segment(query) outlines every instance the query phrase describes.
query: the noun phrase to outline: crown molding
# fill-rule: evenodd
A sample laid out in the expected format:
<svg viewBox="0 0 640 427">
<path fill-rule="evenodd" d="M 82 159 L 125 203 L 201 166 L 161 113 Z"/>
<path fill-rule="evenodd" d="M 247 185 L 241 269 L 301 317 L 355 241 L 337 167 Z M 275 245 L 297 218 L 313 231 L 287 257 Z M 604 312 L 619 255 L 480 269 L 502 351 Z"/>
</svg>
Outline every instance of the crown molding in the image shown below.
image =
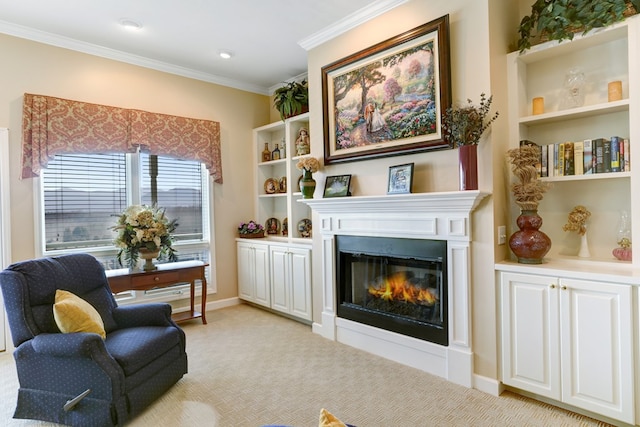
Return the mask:
<svg viewBox="0 0 640 427">
<path fill-rule="evenodd" d="M 352 14 L 347 16 L 328 27 L 301 40 L 298 43 L 301 47 L 308 51 L 368 21 L 396 7 L 409 1 L 410 0 L 379 0 L 366 7 Z"/>
<path fill-rule="evenodd" d="M 9 35 L 67 49 L 151 69 L 206 82 L 264 95 L 269 95 L 269 89 L 264 87 L 243 82 L 171 64 L 124 52 L 50 33 L 14 24 L 0 20 L 0 32 Z"/>
</svg>

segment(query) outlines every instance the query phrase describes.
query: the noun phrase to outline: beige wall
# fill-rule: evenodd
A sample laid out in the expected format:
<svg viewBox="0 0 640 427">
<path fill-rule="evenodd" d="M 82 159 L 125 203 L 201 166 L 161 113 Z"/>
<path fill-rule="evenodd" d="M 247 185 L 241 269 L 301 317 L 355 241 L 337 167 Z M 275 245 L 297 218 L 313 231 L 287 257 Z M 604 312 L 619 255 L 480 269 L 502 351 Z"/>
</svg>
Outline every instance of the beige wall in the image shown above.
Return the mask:
<svg viewBox="0 0 640 427">
<path fill-rule="evenodd" d="M 494 226 L 504 224 L 503 157 L 507 132 L 505 67 L 508 38 L 513 36 L 513 21 L 515 14 L 509 0 L 413 0 L 387 13 L 311 50 L 309 54 L 309 67 L 312 155 L 323 157 L 323 138 L 321 68 L 344 57 L 447 14 L 450 20 L 450 37 L 452 92 L 454 102 L 465 102 L 468 97 L 477 103 L 482 92 L 494 95 L 494 110 L 500 111 L 502 116 L 479 147 L 479 189 L 490 194 L 473 214 L 472 272 L 471 289 L 473 312 L 472 320 L 475 373 L 490 378 L 497 379 L 496 288 L 494 274 L 494 262 L 505 257 L 505 246 L 496 246 Z M 352 191 L 355 196 L 385 194 L 389 165 L 415 162 L 414 192 L 458 191 L 457 150 L 443 150 L 412 155 L 392 157 L 327 166 L 318 176 L 319 187 L 323 188 L 323 177 L 327 175 L 354 174 Z M 314 322 L 321 322 L 322 301 L 320 236 L 314 236 L 313 284 Z"/>
<path fill-rule="evenodd" d="M 268 97 L 173 75 L 102 58 L 0 34 L 0 52 L 4 53 L 0 71 L 0 126 L 10 129 L 11 185 L 10 205 L 11 209 L 12 261 L 28 259 L 35 255 L 34 234 L 34 179 L 19 180 L 20 160 L 22 95 L 26 92 L 89 102 L 218 121 L 221 125 L 222 164 L 225 184 L 214 184 L 215 226 L 217 257 L 214 269 L 218 290 L 212 300 L 237 297 L 235 230 L 239 218 L 251 218 L 253 210 L 252 199 L 249 195 L 253 184 L 251 163 L 252 129 L 269 121 L 269 101 Z"/>
<path fill-rule="evenodd" d="M 11 174 L 12 249 L 14 262 L 34 256 L 33 184 L 31 180 L 19 180 L 21 110 L 23 93 L 27 92 L 219 121 L 221 123 L 224 185 L 215 185 L 215 205 L 217 262 L 215 269 L 219 293 L 213 299 L 237 297 L 235 247 L 235 222 L 253 215 L 251 152 L 252 128 L 280 119 L 266 97 L 6 36 L 0 35 L 0 49 L 6 59 L 0 69 L 0 127 L 10 128 Z M 518 4 L 510 0 L 413 0 L 310 51 L 308 58 L 309 67 L 312 155 L 323 158 L 321 67 L 446 14 L 450 16 L 453 101 L 478 100 L 481 92 L 494 95 L 494 109 L 500 111 L 501 116 L 479 148 L 479 189 L 490 194 L 473 215 L 472 273 L 473 339 L 476 374 L 497 379 L 496 285 L 494 275 L 494 262 L 508 256 L 507 247 L 495 245 L 495 226 L 504 224 L 507 217 L 504 157 L 507 141 L 505 54 L 516 35 Z M 414 192 L 458 191 L 457 150 L 444 150 L 419 154 L 348 163 L 327 167 L 316 176 L 322 189 L 324 176 L 346 173 L 353 174 L 352 189 L 355 196 L 385 194 L 388 166 L 410 162 L 415 162 Z M 322 301 L 319 235 L 314 238 L 313 281 L 314 321 L 321 322 Z"/>
</svg>

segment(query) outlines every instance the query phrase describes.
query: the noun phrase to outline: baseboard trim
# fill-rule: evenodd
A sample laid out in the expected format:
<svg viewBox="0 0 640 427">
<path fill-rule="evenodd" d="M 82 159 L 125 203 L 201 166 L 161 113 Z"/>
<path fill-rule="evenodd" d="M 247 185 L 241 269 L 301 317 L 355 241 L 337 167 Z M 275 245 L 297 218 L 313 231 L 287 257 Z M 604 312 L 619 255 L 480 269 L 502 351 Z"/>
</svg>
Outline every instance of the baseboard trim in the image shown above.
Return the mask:
<svg viewBox="0 0 640 427">
<path fill-rule="evenodd" d="M 490 394 L 494 396 L 498 396 L 504 391 L 504 387 L 502 383 L 498 380 L 487 377 L 475 374 L 473 376 L 473 388 L 486 393 Z"/>
</svg>

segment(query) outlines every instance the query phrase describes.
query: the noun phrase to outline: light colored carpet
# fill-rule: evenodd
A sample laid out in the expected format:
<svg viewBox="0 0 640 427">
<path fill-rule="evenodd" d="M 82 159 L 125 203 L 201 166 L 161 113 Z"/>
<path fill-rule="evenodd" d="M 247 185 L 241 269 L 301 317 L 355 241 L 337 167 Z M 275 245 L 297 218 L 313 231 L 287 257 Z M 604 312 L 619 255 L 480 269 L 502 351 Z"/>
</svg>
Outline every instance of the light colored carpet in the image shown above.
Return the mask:
<svg viewBox="0 0 640 427">
<path fill-rule="evenodd" d="M 187 350 L 189 357 L 189 373 L 167 393 L 130 424 L 134 426 L 179 426 L 256 427 L 266 424 L 286 424 L 298 427 L 317 426 L 320 409 L 324 407 L 346 422 L 362 427 L 485 426 L 607 426 L 607 424 L 510 393 L 497 397 L 453 384 L 434 376 L 323 338 L 311 332 L 310 327 L 247 305 L 241 305 L 207 313 L 208 326 L 196 321 L 182 324 L 187 335 Z M 12 356 L 0 355 L 0 426 L 43 426 L 52 424 L 12 419 L 18 385 Z"/>
</svg>

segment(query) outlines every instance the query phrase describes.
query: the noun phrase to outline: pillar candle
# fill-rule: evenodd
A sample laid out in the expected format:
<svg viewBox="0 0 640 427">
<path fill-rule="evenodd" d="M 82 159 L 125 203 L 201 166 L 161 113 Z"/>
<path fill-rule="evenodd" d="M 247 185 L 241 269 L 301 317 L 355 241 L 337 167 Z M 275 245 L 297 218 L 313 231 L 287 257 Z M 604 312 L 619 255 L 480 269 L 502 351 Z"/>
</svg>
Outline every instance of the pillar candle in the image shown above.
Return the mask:
<svg viewBox="0 0 640 427">
<path fill-rule="evenodd" d="M 534 99 L 533 97 L 533 102 L 532 109 L 533 115 L 536 115 L 544 113 L 544 98 L 542 97 L 535 97 Z"/>
<path fill-rule="evenodd" d="M 613 81 L 608 84 L 608 100 L 609 102 L 613 101 L 617 101 L 622 99 L 622 85 L 621 81 Z"/>
</svg>

